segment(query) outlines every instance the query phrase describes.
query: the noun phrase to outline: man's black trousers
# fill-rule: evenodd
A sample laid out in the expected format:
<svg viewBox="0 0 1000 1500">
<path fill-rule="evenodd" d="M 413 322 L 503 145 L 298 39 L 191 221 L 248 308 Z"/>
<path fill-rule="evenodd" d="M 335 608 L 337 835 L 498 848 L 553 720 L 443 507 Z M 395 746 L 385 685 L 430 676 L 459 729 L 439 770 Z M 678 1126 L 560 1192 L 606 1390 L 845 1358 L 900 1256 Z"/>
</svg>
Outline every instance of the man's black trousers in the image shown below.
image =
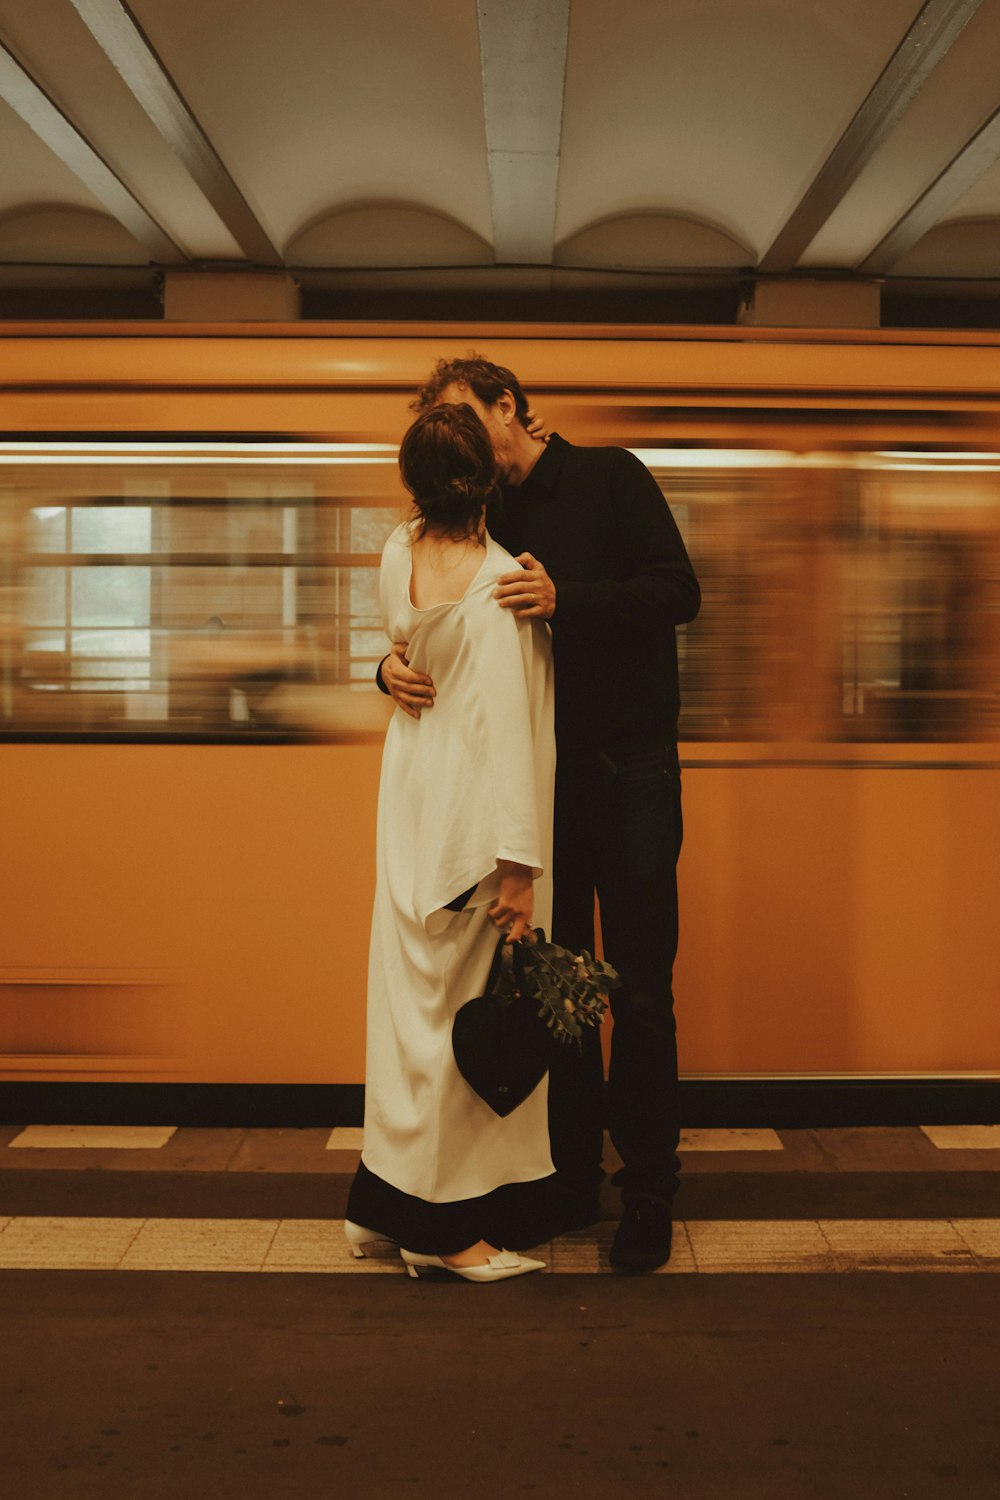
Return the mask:
<svg viewBox="0 0 1000 1500">
<path fill-rule="evenodd" d="M 604 956 L 619 972 L 624 983 L 611 997 L 614 1024 L 607 1095 L 607 1125 L 625 1167 L 619 1179 L 623 1194 L 650 1193 L 672 1199 L 677 1187 L 679 1130 L 676 1039 L 671 978 L 678 933 L 676 866 L 682 840 L 680 773 L 676 746 L 632 746 L 587 754 L 559 754 L 555 798 L 553 940 L 575 951 L 594 950 L 594 895 L 599 897 Z M 586 1032 L 582 1057 L 573 1045 L 560 1050 L 549 1072 L 550 1130 L 559 1194 L 585 1204 L 593 1201 L 601 1178 L 605 1095 L 599 1031 Z"/>
</svg>

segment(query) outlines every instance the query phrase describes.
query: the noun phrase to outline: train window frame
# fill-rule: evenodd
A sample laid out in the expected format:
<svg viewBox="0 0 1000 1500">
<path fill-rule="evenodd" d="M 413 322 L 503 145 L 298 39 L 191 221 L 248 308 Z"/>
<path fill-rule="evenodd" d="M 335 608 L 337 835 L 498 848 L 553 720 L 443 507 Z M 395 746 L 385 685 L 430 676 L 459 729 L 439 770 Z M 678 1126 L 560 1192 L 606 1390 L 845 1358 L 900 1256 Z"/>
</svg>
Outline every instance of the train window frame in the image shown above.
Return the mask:
<svg viewBox="0 0 1000 1500">
<path fill-rule="evenodd" d="M 35 439 L 0 441 L 0 740 L 38 742 L 297 743 L 336 732 L 328 704 L 314 719 L 304 708 L 303 678 L 339 694 L 371 691 L 378 659 L 369 639 L 375 626 L 371 587 L 363 588 L 361 612 L 351 603 L 361 581 L 376 577 L 381 551 L 358 549 L 359 513 L 381 512 L 376 531 L 388 533 L 407 509 L 396 471 L 397 445 L 373 442 L 309 442 L 225 435 L 165 440 L 91 434 L 85 439 L 48 433 Z M 244 522 L 264 512 L 279 519 L 282 546 L 265 552 L 245 546 L 238 563 L 251 579 L 269 570 L 279 580 L 280 614 L 264 622 L 274 645 L 296 649 L 271 652 L 271 668 L 258 660 L 225 685 L 212 723 L 185 722 L 176 700 L 172 655 L 182 630 L 164 604 L 171 569 L 234 569 L 235 552 L 221 543 L 187 554 L 172 549 L 173 516 L 221 509 Z M 148 672 L 131 683 L 112 671 L 87 679 L 95 631 L 105 630 L 111 640 L 119 621 L 87 622 L 90 641 L 81 640 L 76 605 L 86 568 L 133 567 L 148 587 L 148 618 L 129 627 L 149 631 Z M 143 552 L 116 550 L 112 544 L 73 546 L 77 515 L 148 512 L 149 544 Z M 29 578 L 54 572 L 62 575 L 62 619 L 47 626 L 19 604 Z M 273 686 L 298 682 L 297 710 L 270 720 L 252 709 L 243 680 L 259 695 L 270 671 Z M 241 629 L 214 612 L 205 616 L 202 645 L 220 657 L 243 636 L 252 652 L 255 632 Z M 62 547 L 25 545 L 25 525 L 42 510 L 63 510 Z M 313 483 L 317 475 L 342 466 L 377 467 L 386 477 L 381 489 Z M 24 667 L 44 665 L 26 644 L 45 635 L 63 642 L 34 682 Z M 346 737 L 365 738 L 380 731 L 379 713 L 367 728 L 356 703 L 346 713 Z M 31 690 L 58 704 L 60 712 L 18 713 Z M 23 478 L 31 473 L 54 474 L 64 493 L 53 494 Z M 191 477 L 209 467 L 229 492 L 215 484 L 193 494 Z M 116 468 L 131 482 L 112 486 L 94 480 Z M 169 482 L 180 468 L 188 480 L 177 493 Z M 317 618 L 324 591 L 332 603 L 324 618 Z M 83 712 L 67 706 L 71 693 Z"/>
<path fill-rule="evenodd" d="M 979 566 L 983 550 L 967 540 L 994 536 L 994 571 L 1000 570 L 1000 455 L 988 451 L 877 449 L 866 444 L 853 450 L 769 450 L 724 446 L 708 441 L 697 447 L 632 448 L 652 471 L 671 507 L 683 508 L 682 532 L 703 583 L 703 604 L 698 618 L 677 631 L 682 703 L 678 738 L 685 743 L 841 744 L 845 746 L 992 743 L 1000 737 L 1000 640 L 994 641 L 989 667 L 963 636 L 971 611 L 953 607 L 958 593 L 988 592 L 989 565 Z M 713 474 L 731 474 L 730 489 L 734 495 L 749 477 L 778 486 L 787 477 L 811 475 L 809 545 L 802 557 L 810 566 L 809 588 L 799 590 L 800 609 L 793 634 L 801 650 L 797 663 L 775 651 L 770 690 L 760 694 L 758 680 L 745 689 L 751 703 L 765 699 L 770 712 L 755 719 L 747 714 L 720 729 L 705 714 L 693 668 L 720 611 L 711 557 L 700 529 L 698 494 Z M 860 582 L 862 552 L 884 559 L 905 515 L 914 534 L 906 539 L 912 558 L 922 537 L 926 553 L 967 559 L 967 580 L 954 564 L 948 576 L 930 566 L 907 579 L 911 589 L 942 582 L 943 600 L 920 605 L 901 593 L 894 609 L 884 601 L 866 611 L 850 595 Z M 860 667 L 862 636 L 871 653 L 875 631 L 869 619 L 880 615 L 899 644 L 898 680 L 868 681 Z M 1000 602 L 981 601 L 981 612 L 1000 613 Z M 968 475 L 980 476 L 959 493 L 955 480 Z M 798 520 L 786 529 L 794 543 Z M 726 506 L 717 494 L 710 502 Z M 945 643 L 939 650 L 935 629 Z"/>
</svg>

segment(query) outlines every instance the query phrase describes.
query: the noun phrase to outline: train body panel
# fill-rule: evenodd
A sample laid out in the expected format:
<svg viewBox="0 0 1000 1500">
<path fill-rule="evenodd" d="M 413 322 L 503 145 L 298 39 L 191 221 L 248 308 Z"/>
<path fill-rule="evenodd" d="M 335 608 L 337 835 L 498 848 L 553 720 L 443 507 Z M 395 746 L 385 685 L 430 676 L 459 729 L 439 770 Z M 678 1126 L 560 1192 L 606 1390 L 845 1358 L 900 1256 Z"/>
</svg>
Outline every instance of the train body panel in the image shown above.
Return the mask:
<svg viewBox="0 0 1000 1500">
<path fill-rule="evenodd" d="M 5 745 L 0 807 L 6 852 L 0 889 L 5 934 L 0 972 L 1 1077 L 348 1084 L 363 1080 L 365 978 L 374 869 L 372 830 L 380 751 L 374 745 L 210 746 Z M 922 768 L 688 766 L 684 771 L 685 831 L 681 869 L 682 946 L 675 980 L 685 1074 L 710 1076 L 973 1075 L 1000 1067 L 1000 1015 L 995 1000 L 1000 951 L 994 896 L 1000 885 L 1000 815 L 995 770 Z"/>
<path fill-rule="evenodd" d="M 693 1077 L 993 1077 L 1000 1069 L 1000 929 L 993 910 L 1000 878 L 1000 340 L 998 336 L 615 329 L 215 330 L 0 330 L 0 506 L 1 787 L 0 1079 L 356 1083 L 364 1077 L 364 1009 L 379 754 L 387 707 L 370 682 L 381 649 L 372 596 L 380 538 L 402 511 L 393 448 L 409 417 L 407 400 L 436 357 L 476 345 L 516 370 L 551 425 L 576 441 L 630 445 L 651 465 L 683 529 L 705 592 L 701 618 L 681 635 L 685 831 L 677 989 L 682 1071 Z"/>
</svg>

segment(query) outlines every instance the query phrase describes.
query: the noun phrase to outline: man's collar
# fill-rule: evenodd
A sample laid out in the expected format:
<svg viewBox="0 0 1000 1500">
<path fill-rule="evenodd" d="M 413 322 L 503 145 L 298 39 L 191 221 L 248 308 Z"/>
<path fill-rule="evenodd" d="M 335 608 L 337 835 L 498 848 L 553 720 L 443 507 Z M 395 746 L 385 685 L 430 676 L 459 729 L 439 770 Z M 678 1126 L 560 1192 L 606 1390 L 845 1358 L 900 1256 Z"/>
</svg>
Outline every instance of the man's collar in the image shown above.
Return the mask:
<svg viewBox="0 0 1000 1500">
<path fill-rule="evenodd" d="M 557 433 L 553 432 L 539 457 L 521 485 L 504 485 L 505 490 L 521 495 L 527 495 L 537 493 L 550 493 L 555 489 L 569 450 L 570 445 Z"/>
</svg>

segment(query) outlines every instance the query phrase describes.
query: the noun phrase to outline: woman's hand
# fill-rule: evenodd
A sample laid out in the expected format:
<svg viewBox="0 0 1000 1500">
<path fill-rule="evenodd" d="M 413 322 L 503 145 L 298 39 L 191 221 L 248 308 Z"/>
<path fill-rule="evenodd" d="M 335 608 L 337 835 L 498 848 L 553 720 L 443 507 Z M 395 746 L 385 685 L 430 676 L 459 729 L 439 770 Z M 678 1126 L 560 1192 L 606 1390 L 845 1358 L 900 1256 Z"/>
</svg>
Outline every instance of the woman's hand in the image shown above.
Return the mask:
<svg viewBox="0 0 1000 1500">
<path fill-rule="evenodd" d="M 547 445 L 551 435 L 543 418 L 537 415 L 533 409 L 529 407 L 526 411 L 524 425 L 527 432 L 533 439 Z"/>
<path fill-rule="evenodd" d="M 506 942 L 512 942 L 521 938 L 530 929 L 534 903 L 532 870 L 527 866 L 505 860 L 498 860 L 497 866 L 500 877 L 500 893 L 498 898 L 490 907 L 488 913 L 498 929 L 507 933 Z"/>
</svg>

